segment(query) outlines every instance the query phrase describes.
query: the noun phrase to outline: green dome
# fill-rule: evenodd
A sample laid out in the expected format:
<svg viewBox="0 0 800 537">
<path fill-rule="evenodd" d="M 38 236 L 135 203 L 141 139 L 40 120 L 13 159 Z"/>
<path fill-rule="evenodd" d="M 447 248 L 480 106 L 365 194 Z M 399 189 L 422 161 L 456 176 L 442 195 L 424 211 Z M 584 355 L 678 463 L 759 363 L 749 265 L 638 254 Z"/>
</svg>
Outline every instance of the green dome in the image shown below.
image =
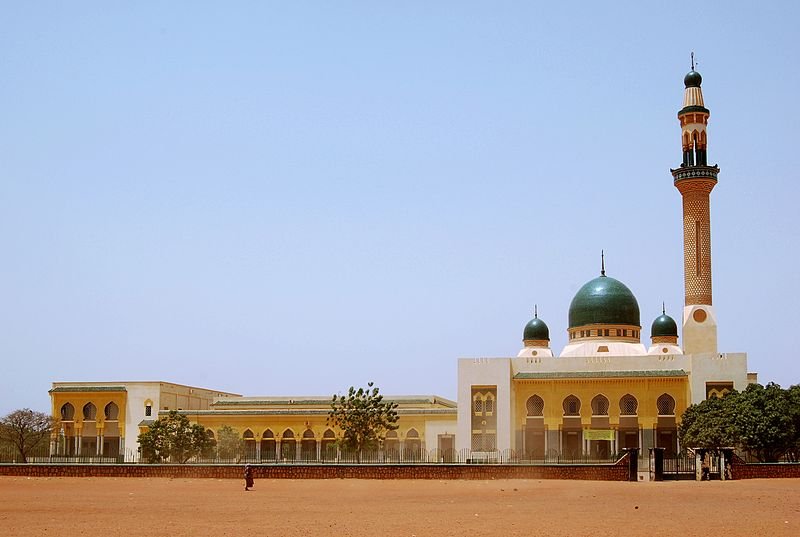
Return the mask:
<svg viewBox="0 0 800 537">
<path fill-rule="evenodd" d="M 545 340 L 549 341 L 549 330 L 546 324 L 542 320 L 536 317 L 525 326 L 523 334 L 523 340 Z"/>
<path fill-rule="evenodd" d="M 636 326 L 640 326 L 640 316 L 638 302 L 630 289 L 621 282 L 613 278 L 602 275 L 585 284 L 577 293 L 570 304 L 569 313 L 569 328 L 593 324 L 618 324 Z"/>
<path fill-rule="evenodd" d="M 678 330 L 677 325 L 674 319 L 662 312 L 662 315 L 656 318 L 653 322 L 651 328 L 651 337 L 667 336 L 674 337 L 678 337 Z"/>
<path fill-rule="evenodd" d="M 702 78 L 700 74 L 694 70 L 692 70 L 684 77 L 684 83 L 686 88 L 691 87 L 700 87 L 702 82 Z"/>
</svg>

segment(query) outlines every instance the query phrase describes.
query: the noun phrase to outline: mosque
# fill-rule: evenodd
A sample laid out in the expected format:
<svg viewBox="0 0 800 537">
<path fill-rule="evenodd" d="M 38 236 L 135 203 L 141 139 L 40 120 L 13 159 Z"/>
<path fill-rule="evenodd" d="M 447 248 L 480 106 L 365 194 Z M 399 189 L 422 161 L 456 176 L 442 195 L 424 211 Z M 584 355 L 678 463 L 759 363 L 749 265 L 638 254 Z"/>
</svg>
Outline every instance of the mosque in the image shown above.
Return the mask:
<svg viewBox="0 0 800 537">
<path fill-rule="evenodd" d="M 582 286 L 571 301 L 568 318 L 568 343 L 557 357 L 550 347 L 549 327 L 536 313 L 523 329 L 523 348 L 513 357 L 459 359 L 457 403 L 434 395 L 386 397 L 398 402 L 399 429 L 388 434 L 383 447 L 386 459 L 416 459 L 422 451 L 436 450 L 444 461 L 454 452 L 469 453 L 474 459 L 508 452 L 526 460 L 552 456 L 605 458 L 626 447 L 664 447 L 668 453 L 679 451 L 677 430 L 683 411 L 691 404 L 734 389 L 741 390 L 758 379 L 747 371 L 746 353 L 719 353 L 717 346 L 717 324 L 712 297 L 710 195 L 717 182 L 720 167 L 707 164 L 707 127 L 710 114 L 703 101 L 702 77 L 693 67 L 684 79 L 683 107 L 677 113 L 681 129 L 682 161 L 671 173 L 683 204 L 684 270 L 685 296 L 680 340 L 677 322 L 663 311 L 651 323 L 649 346 L 642 342 L 640 310 L 635 296 L 627 286 L 606 273 L 603 262 L 599 275 Z M 153 382 L 54 382 L 50 392 L 53 414 L 61 422 L 51 441 L 51 453 L 67 456 L 127 457 L 138 448 L 136 439 L 159 415 L 175 409 L 214 434 L 225 424 L 240 432 L 249 456 L 257 460 L 328 460 L 335 451 L 335 441 L 342 433 L 326 425 L 330 396 L 253 397 L 159 381 Z"/>
</svg>

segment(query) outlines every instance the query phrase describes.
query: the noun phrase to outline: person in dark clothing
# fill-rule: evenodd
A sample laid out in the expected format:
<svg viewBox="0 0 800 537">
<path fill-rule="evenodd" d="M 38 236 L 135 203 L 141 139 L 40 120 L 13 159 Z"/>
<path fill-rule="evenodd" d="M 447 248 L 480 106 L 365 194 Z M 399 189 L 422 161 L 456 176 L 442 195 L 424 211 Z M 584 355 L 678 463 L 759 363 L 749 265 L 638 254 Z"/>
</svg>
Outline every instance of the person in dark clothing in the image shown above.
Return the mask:
<svg viewBox="0 0 800 537">
<path fill-rule="evenodd" d="M 244 470 L 245 486 L 245 491 L 249 491 L 250 487 L 254 487 L 253 470 L 249 464 L 245 466 Z"/>
</svg>

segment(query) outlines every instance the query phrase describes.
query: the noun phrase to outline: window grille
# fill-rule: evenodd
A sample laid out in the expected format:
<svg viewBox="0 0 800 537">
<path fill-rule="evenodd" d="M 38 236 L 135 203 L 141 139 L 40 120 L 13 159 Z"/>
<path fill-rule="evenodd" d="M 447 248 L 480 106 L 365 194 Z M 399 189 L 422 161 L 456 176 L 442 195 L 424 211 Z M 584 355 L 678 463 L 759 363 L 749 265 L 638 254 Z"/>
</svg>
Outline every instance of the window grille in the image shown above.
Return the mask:
<svg viewBox="0 0 800 537">
<path fill-rule="evenodd" d="M 592 415 L 597 416 L 607 416 L 608 414 L 610 404 L 608 399 L 602 395 L 598 395 L 594 397 L 591 404 L 592 408 Z"/>
<path fill-rule="evenodd" d="M 675 401 L 673 397 L 665 393 L 660 396 L 657 401 L 657 408 L 659 416 L 671 416 L 675 414 Z"/>
<path fill-rule="evenodd" d="M 638 402 L 634 396 L 627 394 L 620 399 L 620 414 L 624 416 L 633 416 L 637 415 L 638 406 Z"/>
<path fill-rule="evenodd" d="M 543 416 L 544 401 L 541 397 L 537 395 L 533 395 L 527 400 L 526 404 L 527 416 Z"/>
<path fill-rule="evenodd" d="M 575 396 L 571 395 L 564 399 L 563 405 L 564 415 L 567 416 L 579 416 L 581 404 L 579 399 Z"/>
</svg>

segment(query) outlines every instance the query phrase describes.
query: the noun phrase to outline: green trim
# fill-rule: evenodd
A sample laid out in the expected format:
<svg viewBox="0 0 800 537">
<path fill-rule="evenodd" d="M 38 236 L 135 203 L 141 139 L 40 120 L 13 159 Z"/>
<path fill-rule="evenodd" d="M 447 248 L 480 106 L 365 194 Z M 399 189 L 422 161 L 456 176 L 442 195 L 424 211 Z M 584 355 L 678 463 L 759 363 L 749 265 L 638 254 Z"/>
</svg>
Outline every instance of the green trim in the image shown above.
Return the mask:
<svg viewBox="0 0 800 537">
<path fill-rule="evenodd" d="M 278 400 L 266 399 L 221 399 L 214 402 L 212 406 L 216 407 L 255 406 L 290 406 L 294 407 L 299 406 L 319 406 L 330 407 L 332 400 L 332 396 L 330 397 L 315 399 L 282 399 Z M 385 397 L 384 401 L 396 403 L 400 405 L 413 404 L 432 404 L 439 405 L 450 408 L 456 408 L 456 403 L 452 401 L 435 396 L 427 397 L 395 398 Z"/>
<path fill-rule="evenodd" d="M 62 386 L 51 389 L 48 393 L 59 392 L 127 392 L 126 388 L 123 386 Z"/>
<path fill-rule="evenodd" d="M 533 379 L 559 379 L 582 378 L 626 378 L 649 377 L 688 377 L 688 373 L 683 370 L 644 370 L 640 371 L 607 371 L 585 372 L 581 371 L 577 372 L 541 372 L 519 373 L 515 374 L 513 378 L 516 380 Z"/>
<path fill-rule="evenodd" d="M 710 114 L 710 112 L 707 108 L 700 106 L 696 105 L 693 105 L 682 108 L 678 113 L 679 116 L 686 113 L 701 112 Z"/>
<path fill-rule="evenodd" d="M 226 416 L 249 415 L 282 416 L 295 416 L 312 415 L 327 416 L 330 410 L 316 409 L 283 409 L 285 410 L 277 409 L 262 410 L 252 409 L 247 410 L 243 409 L 231 410 L 181 410 L 177 412 L 182 415 L 193 416 Z M 451 415 L 455 416 L 457 413 L 457 408 L 427 409 L 408 409 L 398 408 L 396 411 L 398 415 Z M 159 411 L 159 415 L 167 415 L 170 411 Z"/>
</svg>

